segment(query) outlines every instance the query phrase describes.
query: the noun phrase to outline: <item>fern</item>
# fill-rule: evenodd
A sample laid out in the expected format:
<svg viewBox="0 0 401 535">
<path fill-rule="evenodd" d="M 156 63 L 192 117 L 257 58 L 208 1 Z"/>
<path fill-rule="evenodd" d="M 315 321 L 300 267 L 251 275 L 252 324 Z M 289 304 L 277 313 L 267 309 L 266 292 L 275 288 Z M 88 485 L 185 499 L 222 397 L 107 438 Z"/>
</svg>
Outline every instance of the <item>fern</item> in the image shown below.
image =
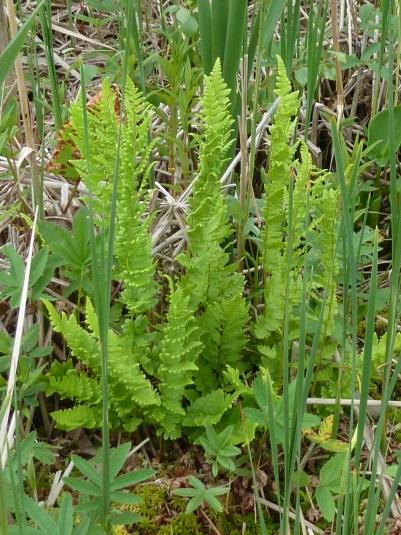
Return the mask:
<svg viewBox="0 0 401 535">
<path fill-rule="evenodd" d="M 100 404 L 99 406 L 91 406 L 84 404 L 78 404 L 71 408 L 52 412 L 51 415 L 55 422 L 58 428 L 67 431 L 80 428 L 86 428 L 90 429 L 99 428 L 101 425 L 102 417 Z"/>
<path fill-rule="evenodd" d="M 74 357 L 88 368 L 87 373 L 92 373 L 95 379 L 90 379 L 83 374 L 77 375 L 72 379 L 68 372 L 68 368 L 63 368 L 66 373 L 60 380 L 60 368 L 51 368 L 49 375 L 49 394 L 56 391 L 61 395 L 75 399 L 79 402 L 90 400 L 90 404 L 84 405 L 89 409 L 100 403 L 101 397 L 100 381 L 101 375 L 99 338 L 95 328 L 96 318 L 91 302 L 88 298 L 86 308 L 86 319 L 89 331 L 78 325 L 74 315 L 67 319 L 64 313 L 59 316 L 50 302 L 45 302 L 54 331 L 62 333 Z M 160 402 L 159 396 L 140 368 L 137 356 L 132 351 L 134 346 L 130 335 L 118 335 L 110 329 L 109 336 L 109 376 L 111 413 L 114 419 L 113 425 L 117 427 L 121 425 L 128 430 L 133 430 L 141 420 L 138 416 L 146 405 L 157 406 Z M 83 427 L 94 426 L 92 417 Z M 60 421 L 60 412 L 58 410 L 56 422 Z M 89 386 L 90 391 L 93 395 L 89 396 Z M 84 415 L 83 409 L 80 414 Z"/>
<path fill-rule="evenodd" d="M 99 382 L 95 379 L 81 373 L 77 374 L 77 372 L 72 365 L 71 361 L 67 361 L 66 363 L 62 364 L 58 362 L 54 362 L 50 368 L 49 379 L 47 390 L 47 394 L 50 395 L 54 393 L 58 393 L 61 399 L 75 399 L 86 402 L 95 404 L 99 402 L 101 398 L 101 390 Z"/>
<path fill-rule="evenodd" d="M 286 262 L 284 233 L 287 222 L 283 217 L 285 213 L 285 201 L 287 193 L 295 148 L 290 142 L 294 132 L 296 121 L 293 117 L 297 115 L 299 103 L 298 92 L 292 92 L 282 60 L 278 57 L 278 68 L 276 93 L 280 100 L 274 123 L 270 130 L 271 144 L 269 159 L 269 169 L 264 181 L 265 191 L 265 208 L 264 215 L 265 225 L 262 234 L 262 249 L 261 254 L 264 271 L 264 289 L 265 309 L 264 322 L 259 322 L 257 334 L 261 338 L 267 338 L 271 332 L 281 329 L 284 311 Z"/>
<path fill-rule="evenodd" d="M 281 367 L 282 353 L 281 342 L 285 305 L 289 308 L 290 329 L 289 336 L 291 342 L 299 337 L 299 305 L 301 299 L 305 264 L 310 271 L 313 265 L 313 278 L 308 289 L 312 302 L 322 302 L 325 295 L 325 309 L 323 338 L 331 335 L 337 310 L 336 295 L 336 278 L 338 271 L 336 254 L 338 199 L 338 192 L 328 184 L 328 175 L 317 172 L 305 143 L 290 144 L 294 131 L 299 102 L 297 92 L 292 92 L 282 60 L 278 57 L 278 69 L 276 93 L 280 100 L 274 123 L 270 130 L 271 140 L 269 168 L 264 180 L 265 194 L 264 225 L 262 235 L 260 253 L 263 266 L 264 312 L 258 318 L 255 328 L 255 335 L 264 342 L 258 347 L 273 375 Z M 289 228 L 288 218 L 290 197 L 289 190 L 291 186 L 292 228 Z M 319 312 L 310 319 L 315 322 Z M 294 158 L 299 148 L 299 159 Z M 290 177 L 294 177 L 292 186 Z M 293 237 L 290 243 L 289 234 Z"/>
<path fill-rule="evenodd" d="M 102 85 L 102 95 L 98 102 L 88 110 L 88 144 L 85 139 L 82 101 L 80 96 L 71 108 L 71 125 L 62 132 L 65 143 L 73 143 L 77 148 L 77 158 L 71 162 L 94 196 L 89 199 L 95 209 L 104 217 L 108 217 L 113 179 L 115 173 L 118 137 L 121 128 L 121 142 L 119 154 L 118 178 L 117 227 L 115 251 L 118 263 L 116 277 L 123 281 L 122 300 L 131 314 L 135 315 L 148 311 L 155 303 L 156 283 L 151 238 L 149 234 L 150 217 L 146 215 L 146 188 L 151 167 L 149 160 L 153 145 L 149 140 L 149 130 L 153 115 L 150 107 L 131 80 L 127 78 L 122 125 L 116 113 L 116 105 L 120 106 L 119 98 L 106 79 Z"/>
<path fill-rule="evenodd" d="M 142 177 L 142 185 L 147 183 L 150 170 L 149 159 L 153 145 L 149 140 L 149 132 L 152 116 L 149 105 L 131 81 L 127 79 L 126 94 L 126 123 L 122 128 L 122 139 L 120 159 L 120 181 L 118 203 L 116 255 L 119 263 L 119 275 L 124 283 L 124 287 L 121 298 L 131 314 L 143 313 L 154 306 L 156 289 L 154 262 L 152 256 L 152 245 L 149 230 L 150 218 L 145 216 L 146 203 L 141 201 L 143 187 L 139 181 Z"/>
<path fill-rule="evenodd" d="M 157 373 L 158 379 L 160 380 L 159 389 L 161 396 L 161 408 L 157 411 L 153 411 L 153 417 L 161 424 L 165 437 L 176 438 L 180 436 L 181 432 L 180 424 L 185 413 L 182 403 L 187 387 L 192 384 L 195 373 L 198 369 L 196 362 L 198 356 L 203 347 L 199 339 L 199 330 L 189 310 L 189 297 L 184 297 L 182 290 L 178 288 L 172 295 L 170 299 L 170 306 L 167 318 L 167 322 L 164 328 L 160 354 L 160 363 Z"/>
<path fill-rule="evenodd" d="M 236 395 L 232 394 L 226 394 L 222 389 L 218 389 L 203 396 L 199 397 L 192 402 L 183 421 L 183 424 L 188 427 L 196 427 L 214 425 L 220 421 L 223 415 L 232 405 L 236 398 Z"/>
<path fill-rule="evenodd" d="M 78 157 L 71 162 L 76 169 L 81 179 L 104 207 L 107 214 L 111 199 L 112 181 L 114 175 L 116 151 L 119 127 L 117 115 L 115 111 L 116 98 L 119 99 L 106 78 L 102 84 L 102 97 L 88 111 L 88 139 L 86 144 L 85 127 L 82 100 L 80 93 L 70 111 L 71 119 L 69 128 L 63 131 L 64 142 L 73 144 L 77 149 L 74 154 Z"/>
<path fill-rule="evenodd" d="M 199 174 L 193 185 L 193 194 L 190 204 L 191 211 L 188 216 L 188 254 L 180 258 L 186 269 L 186 274 L 180 283 L 186 296 L 190 297 L 190 305 L 198 311 L 197 320 L 204 348 L 199 359 L 199 372 L 195 380 L 197 388 L 205 394 L 221 383 L 221 375 L 227 364 L 233 364 L 239 361 L 246 342 L 245 330 L 249 318 L 247 306 L 243 298 L 244 278 L 236 272 L 237 266 L 229 264 L 229 255 L 223 246 L 233 232 L 228 222 L 225 200 L 220 190 L 220 175 L 231 141 L 232 118 L 229 112 L 229 91 L 222 78 L 220 64 L 218 60 L 211 74 L 206 80 L 200 116 L 204 128 L 197 138 L 199 145 Z M 235 305 L 236 314 L 228 313 Z"/>
<path fill-rule="evenodd" d="M 234 234 L 220 186 L 220 176 L 229 153 L 233 123 L 230 113 L 229 91 L 222 78 L 220 64 L 218 60 L 205 84 L 199 117 L 201 126 L 195 140 L 199 148 L 199 164 L 187 217 L 188 249 L 179 258 L 185 274 L 172 282 L 167 315 L 155 307 L 159 291 L 149 229 L 151 218 L 148 212 L 150 162 L 153 142 L 148 138 L 153 111 L 131 81 L 127 82 L 124 107 L 109 82 L 104 81 L 102 98 L 88 111 L 89 131 L 88 148 L 85 141 L 81 99 L 71 110 L 71 126 L 64 131 L 65 141 L 77 147 L 72 164 L 92 193 L 89 201 L 96 213 L 107 216 L 115 167 L 116 147 L 121 132 L 118 173 L 117 215 L 114 278 L 121 282 L 120 305 L 122 320 L 119 328 L 109 331 L 109 391 L 111 427 L 133 431 L 143 420 L 157 427 L 157 433 L 173 439 L 195 427 L 219 424 L 223 416 L 229 420 L 235 412 L 238 426 L 239 408 L 232 408 L 239 395 L 247 395 L 247 388 L 239 379 L 241 373 L 254 371 L 247 355 L 249 307 L 244 297 L 244 277 L 232 262 Z M 299 337 L 299 310 L 305 270 L 314 274 L 307 291 L 310 296 L 310 323 L 316 321 L 319 304 L 326 301 L 322 342 L 330 337 L 337 311 L 336 294 L 337 260 L 336 256 L 338 191 L 330 186 L 328 175 L 316 171 L 305 143 L 292 143 L 299 103 L 298 93 L 292 92 L 283 63 L 279 58 L 276 93 L 279 97 L 279 106 L 270 132 L 271 142 L 268 171 L 263 177 L 265 202 L 260 245 L 260 259 L 263 265 L 262 295 L 265 307 L 254 327 L 263 361 L 267 359 L 271 374 L 281 365 L 283 320 L 288 297 L 291 342 Z M 66 363 L 53 363 L 48 374 L 48 394 L 57 393 L 63 399 L 73 400 L 74 407 L 52 413 L 57 425 L 64 429 L 83 427 L 95 428 L 101 426 L 101 365 L 99 337 L 96 314 L 88 298 L 83 322 L 80 326 L 75 316 L 57 313 L 51 303 L 45 303 L 55 332 L 62 333 L 72 355 Z M 287 220 L 292 199 L 292 229 Z M 116 105 L 123 106 L 120 114 L 116 114 Z"/>
</svg>

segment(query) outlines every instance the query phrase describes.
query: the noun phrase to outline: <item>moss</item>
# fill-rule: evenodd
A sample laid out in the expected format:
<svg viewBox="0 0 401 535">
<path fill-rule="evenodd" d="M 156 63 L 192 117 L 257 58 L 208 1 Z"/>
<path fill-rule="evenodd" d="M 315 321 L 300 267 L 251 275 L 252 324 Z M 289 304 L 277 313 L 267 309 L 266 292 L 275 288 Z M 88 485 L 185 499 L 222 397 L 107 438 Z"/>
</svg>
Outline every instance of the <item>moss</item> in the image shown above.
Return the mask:
<svg viewBox="0 0 401 535">
<path fill-rule="evenodd" d="M 136 488 L 136 494 L 143 498 L 143 503 L 125 508 L 142 516 L 142 522 L 128 527 L 117 526 L 114 530 L 114 535 L 201 535 L 209 532 L 207 528 L 196 513 L 190 514 L 185 513 L 186 502 L 183 498 L 170 494 L 168 490 L 160 486 L 150 485 L 145 485 Z M 246 535 L 261 535 L 260 526 L 254 521 L 253 513 L 241 514 L 233 511 L 228 514 L 220 514 L 207 508 L 207 514 L 222 535 L 242 535 L 244 523 Z M 267 535 L 277 533 L 278 526 L 270 519 L 266 518 Z"/>
<path fill-rule="evenodd" d="M 163 526 L 159 528 L 158 535 L 202 535 L 203 532 L 199 530 L 199 522 L 195 514 L 190 514 L 180 513 L 179 515 L 169 522 Z"/>
</svg>

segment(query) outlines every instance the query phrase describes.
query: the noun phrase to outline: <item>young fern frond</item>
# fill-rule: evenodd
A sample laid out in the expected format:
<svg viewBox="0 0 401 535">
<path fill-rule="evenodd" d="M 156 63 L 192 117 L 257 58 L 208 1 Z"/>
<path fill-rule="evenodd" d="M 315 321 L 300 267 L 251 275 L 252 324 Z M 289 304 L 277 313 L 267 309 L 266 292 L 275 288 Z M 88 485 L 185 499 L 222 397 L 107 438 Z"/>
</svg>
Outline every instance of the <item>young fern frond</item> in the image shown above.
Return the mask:
<svg viewBox="0 0 401 535">
<path fill-rule="evenodd" d="M 233 121 L 229 112 L 230 102 L 228 96 L 230 92 L 222 78 L 220 62 L 218 58 L 210 75 L 206 80 L 201 111 L 199 115 L 203 127 L 202 132 L 197 138 L 199 145 L 199 174 L 193 185 L 193 195 L 190 201 L 191 210 L 187 220 L 188 226 L 188 245 L 190 253 L 194 256 L 200 256 L 203 250 L 211 245 L 218 246 L 231 232 L 227 220 L 224 200 L 220 192 L 220 177 L 224 164 L 227 160 L 228 150 L 232 142 L 232 129 Z"/>
<path fill-rule="evenodd" d="M 121 140 L 119 153 L 116 240 L 115 252 L 118 263 L 116 276 L 123 281 L 122 301 L 132 315 L 144 313 L 154 306 L 156 289 L 154 261 L 152 255 L 152 244 L 149 232 L 150 218 L 146 213 L 147 201 L 146 189 L 151 168 L 149 161 L 154 144 L 148 137 L 153 114 L 150 106 L 131 80 L 127 79 L 125 91 L 124 107 L 121 125 L 117 112 L 121 105 L 119 98 L 106 79 L 102 85 L 102 98 L 88 110 L 88 148 L 85 140 L 82 103 L 80 98 L 72 105 L 70 127 L 63 132 L 64 141 L 72 143 L 77 147 L 77 158 L 71 162 L 94 196 L 87 200 L 97 209 L 102 212 L 102 217 L 107 217 L 110 205 L 113 179 L 115 173 L 118 137 L 121 128 Z"/>
<path fill-rule="evenodd" d="M 289 184 L 292 164 L 296 147 L 291 142 L 294 132 L 299 104 L 298 92 L 291 92 L 291 87 L 286 74 L 284 63 L 278 57 L 278 70 L 275 94 L 280 98 L 274 122 L 270 130 L 271 146 L 269 157 L 269 169 L 264 181 L 265 193 L 265 205 L 264 216 L 265 224 L 262 234 L 262 244 L 261 257 L 264 275 L 265 321 L 259 322 L 258 334 L 259 338 L 267 338 L 270 333 L 280 329 L 283 320 L 285 292 L 286 257 L 283 253 L 286 247 L 285 227 L 289 224 L 283 218 L 286 197 Z"/>
<path fill-rule="evenodd" d="M 119 263 L 119 276 L 122 280 L 124 285 L 121 297 L 129 312 L 135 315 L 146 312 L 154 306 L 156 289 L 154 261 L 152 255 L 152 245 L 149 231 L 150 217 L 145 215 L 146 203 L 147 198 L 142 198 L 143 184 L 147 184 L 151 167 L 148 163 L 153 146 L 149 139 L 150 126 L 153 115 L 148 105 L 131 80 L 127 80 L 126 93 L 126 122 L 122 127 L 121 160 L 120 164 L 117 221 L 116 255 Z"/>
<path fill-rule="evenodd" d="M 209 392 L 220 383 L 225 366 L 239 361 L 246 342 L 245 330 L 249 318 L 247 306 L 243 298 L 244 278 L 236 272 L 237 266 L 229 264 L 229 254 L 225 249 L 226 243 L 232 234 L 232 229 L 228 221 L 226 205 L 221 191 L 220 176 L 229 150 L 233 122 L 230 112 L 229 91 L 223 80 L 218 59 L 213 70 L 206 80 L 200 116 L 203 126 L 201 133 L 197 137 L 199 144 L 199 174 L 193 185 L 193 194 L 190 204 L 191 210 L 188 216 L 188 254 L 180 258 L 187 271 L 180 284 L 185 294 L 190 299 L 189 303 L 197 312 L 196 317 L 204 347 L 199 360 L 199 371 L 196 378 L 196 386 L 203 393 Z M 235 304 L 236 314 L 226 314 Z"/>
<path fill-rule="evenodd" d="M 336 311 L 336 276 L 338 272 L 336 255 L 338 192 L 328 184 L 327 177 L 316 170 L 306 145 L 302 143 L 291 144 L 294 132 L 299 103 L 298 94 L 292 91 L 282 62 L 279 57 L 276 94 L 280 99 L 274 122 L 271 128 L 271 142 L 268 173 L 265 178 L 265 206 L 260 255 L 263 266 L 264 284 L 264 311 L 258 318 L 255 328 L 255 335 L 264 342 L 259 349 L 266 359 L 271 372 L 279 367 L 282 359 L 280 346 L 286 302 L 289 309 L 289 341 L 297 340 L 299 334 L 299 308 L 306 266 L 313 266 L 313 276 L 307 289 L 312 301 L 325 302 L 322 337 L 331 336 Z M 290 229 L 288 218 L 290 207 L 292 215 Z M 295 153 L 299 148 L 299 159 L 295 160 Z M 309 251 L 311 243 L 314 247 Z"/>
<path fill-rule="evenodd" d="M 165 437 L 170 438 L 178 438 L 181 434 L 181 424 L 185 411 L 182 405 L 182 401 L 186 394 L 187 387 L 193 383 L 195 374 L 198 370 L 196 361 L 202 349 L 202 345 L 200 341 L 200 333 L 189 307 L 189 296 L 185 297 L 181 288 L 177 288 L 170 297 L 170 305 L 167 317 L 167 322 L 164 327 L 160 355 L 160 363 L 157 373 L 159 381 L 159 389 L 161 396 L 161 407 L 152 413 L 161 426 Z"/>
<path fill-rule="evenodd" d="M 102 84 L 102 97 L 87 113 L 88 123 L 88 146 L 86 142 L 86 138 L 82 100 L 79 94 L 76 101 L 72 104 L 70 113 L 71 117 L 70 127 L 63 132 L 63 138 L 66 143 L 70 143 L 78 149 L 74 153 L 75 158 L 71 162 L 76 169 L 82 181 L 86 184 L 90 191 L 100 202 L 104 207 L 104 212 L 108 213 L 111 200 L 112 182 L 115 168 L 116 148 L 118 140 L 119 121 L 115 110 L 117 95 L 106 78 Z"/>
</svg>

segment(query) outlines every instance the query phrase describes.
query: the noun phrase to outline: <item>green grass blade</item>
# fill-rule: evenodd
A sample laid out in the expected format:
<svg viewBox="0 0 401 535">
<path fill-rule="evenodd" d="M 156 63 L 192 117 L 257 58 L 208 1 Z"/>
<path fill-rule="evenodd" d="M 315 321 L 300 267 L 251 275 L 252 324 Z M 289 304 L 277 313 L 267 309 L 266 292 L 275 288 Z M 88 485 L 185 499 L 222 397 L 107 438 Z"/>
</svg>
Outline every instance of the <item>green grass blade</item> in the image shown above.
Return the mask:
<svg viewBox="0 0 401 535">
<path fill-rule="evenodd" d="M 0 85 L 3 83 L 14 64 L 14 62 L 24 45 L 27 34 L 31 27 L 37 15 L 44 4 L 45 0 L 42 0 L 27 20 L 21 27 L 18 32 L 8 45 L 1 55 L 0 58 Z"/>
<path fill-rule="evenodd" d="M 345 182 L 344 160 L 343 149 L 336 123 L 332 119 L 331 126 L 331 130 L 335 159 L 337 168 L 336 172 L 340 186 L 342 205 L 343 241 L 344 245 L 344 273 L 348 273 L 349 281 L 349 285 L 347 276 L 345 276 L 344 285 L 344 297 L 350 292 L 351 316 L 351 357 L 352 361 L 351 378 L 351 391 L 355 393 L 356 373 L 357 343 L 357 324 L 358 318 L 357 313 L 358 309 L 357 298 L 357 270 L 353 240 L 353 221 L 351 216 L 352 210 L 350 203 L 350 192 Z M 347 525 L 350 512 L 350 506 L 349 501 L 350 493 L 346 491 L 349 487 L 350 483 L 350 474 L 348 469 L 346 475 L 346 479 L 343 487 L 345 491 L 345 495 L 340 493 L 338 501 L 337 532 L 341 529 L 341 518 L 343 522 L 343 525 Z M 346 347 L 345 340 L 347 327 L 346 316 L 346 307 L 344 307 L 344 326 L 342 356 L 349 354 L 349 348 Z M 354 405 L 352 400 L 351 407 L 349 429 L 349 436 L 351 437 L 353 433 L 354 421 Z M 335 432 L 337 432 L 338 420 L 338 415 L 335 427 Z M 337 416 L 339 413 L 339 402 L 337 405 Z M 337 402 L 342 394 L 338 392 Z M 343 519 L 340 511 L 344 511 L 344 517 Z M 350 455 L 348 455 L 348 462 L 350 459 Z"/>
<path fill-rule="evenodd" d="M 237 93 L 237 75 L 242 54 L 243 48 L 244 33 L 246 29 L 247 2 L 244 0 L 230 0 L 229 7 L 225 45 L 223 69 L 223 77 L 228 86 L 231 91 L 230 99 L 232 104 L 232 112 L 235 106 Z"/>
<path fill-rule="evenodd" d="M 198 0 L 197 4 L 198 6 L 198 13 L 199 31 L 200 37 L 199 42 L 201 57 L 202 57 L 204 73 L 208 76 L 213 68 L 212 37 L 212 21 L 211 10 L 209 0 Z"/>
<path fill-rule="evenodd" d="M 51 6 L 50 1 L 47 1 L 43 6 L 40 12 L 40 18 L 43 37 L 43 42 L 48 69 L 48 73 L 51 89 L 51 94 L 53 111 L 55 127 L 58 132 L 63 125 L 60 98 L 58 88 L 57 76 L 54 62 L 53 39 L 51 28 Z"/>
<path fill-rule="evenodd" d="M 272 40 L 273 36 L 277 23 L 280 19 L 284 8 L 287 3 L 287 0 L 275 0 L 270 3 L 270 6 L 265 20 L 265 24 L 263 29 L 264 43 L 264 47 L 267 48 Z"/>
<path fill-rule="evenodd" d="M 320 11 L 321 4 L 317 4 L 318 12 L 315 12 L 314 6 L 312 5 L 309 12 L 307 31 L 306 62 L 307 64 L 307 93 L 306 95 L 307 99 L 305 125 L 309 125 L 312 112 L 312 108 L 319 77 L 319 69 L 322 53 L 324 34 L 325 36 L 325 25 L 327 14 L 328 4 L 328 0 L 325 0 Z M 308 128 L 305 128 L 305 140 L 308 136 Z"/>
<path fill-rule="evenodd" d="M 132 32 L 127 34 L 128 36 L 132 35 L 133 43 L 137 61 L 138 62 L 138 66 L 141 89 L 144 95 L 146 92 L 145 79 L 142 50 L 141 43 L 139 22 L 137 18 L 137 11 L 139 14 L 139 10 L 136 9 L 135 5 L 131 5 L 134 12 L 131 16 L 132 16 L 132 29 L 127 28 L 127 32 Z M 128 20 L 130 16 L 130 13 L 128 13 Z M 140 1 L 138 1 L 139 6 L 140 8 Z M 128 9 L 130 4 L 128 3 Z"/>
<path fill-rule="evenodd" d="M 212 0 L 212 9 L 211 13 L 212 17 L 212 52 L 213 64 L 216 60 L 219 56 L 222 66 L 224 61 L 225 43 L 227 32 L 227 24 L 229 8 L 229 0 Z"/>
</svg>

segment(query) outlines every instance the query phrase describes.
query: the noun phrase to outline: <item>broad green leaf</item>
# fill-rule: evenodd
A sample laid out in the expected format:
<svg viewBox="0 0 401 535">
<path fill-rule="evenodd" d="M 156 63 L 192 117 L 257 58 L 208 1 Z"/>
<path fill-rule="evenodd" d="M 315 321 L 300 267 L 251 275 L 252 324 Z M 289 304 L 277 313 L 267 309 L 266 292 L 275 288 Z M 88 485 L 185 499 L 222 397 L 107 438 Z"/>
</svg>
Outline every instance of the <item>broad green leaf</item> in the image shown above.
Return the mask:
<svg viewBox="0 0 401 535">
<path fill-rule="evenodd" d="M 255 408 L 249 407 L 245 407 L 243 410 L 245 417 L 259 426 L 263 428 L 267 428 L 267 417 L 262 410 Z"/>
<path fill-rule="evenodd" d="M 189 36 L 194 35 L 198 29 L 198 25 L 196 19 L 193 17 L 188 9 L 184 7 L 180 7 L 176 13 L 176 18 L 179 23 L 181 29 L 183 33 Z"/>
<path fill-rule="evenodd" d="M 341 476 L 346 458 L 347 453 L 343 452 L 335 455 L 324 464 L 320 472 L 319 476 L 321 484 L 322 485 L 327 487 L 334 492 L 337 492 L 341 481 Z"/>
<path fill-rule="evenodd" d="M 385 109 L 377 113 L 370 121 L 368 129 L 368 141 L 369 155 L 379 166 L 384 167 L 388 162 L 390 157 L 389 150 L 389 110 Z M 394 147 L 397 151 L 401 144 L 401 105 L 394 107 Z"/>
<path fill-rule="evenodd" d="M 316 489 L 315 496 L 320 510 L 325 519 L 329 522 L 333 521 L 335 514 L 335 502 L 333 497 L 330 491 L 327 487 L 323 486 L 318 486 Z"/>
</svg>

